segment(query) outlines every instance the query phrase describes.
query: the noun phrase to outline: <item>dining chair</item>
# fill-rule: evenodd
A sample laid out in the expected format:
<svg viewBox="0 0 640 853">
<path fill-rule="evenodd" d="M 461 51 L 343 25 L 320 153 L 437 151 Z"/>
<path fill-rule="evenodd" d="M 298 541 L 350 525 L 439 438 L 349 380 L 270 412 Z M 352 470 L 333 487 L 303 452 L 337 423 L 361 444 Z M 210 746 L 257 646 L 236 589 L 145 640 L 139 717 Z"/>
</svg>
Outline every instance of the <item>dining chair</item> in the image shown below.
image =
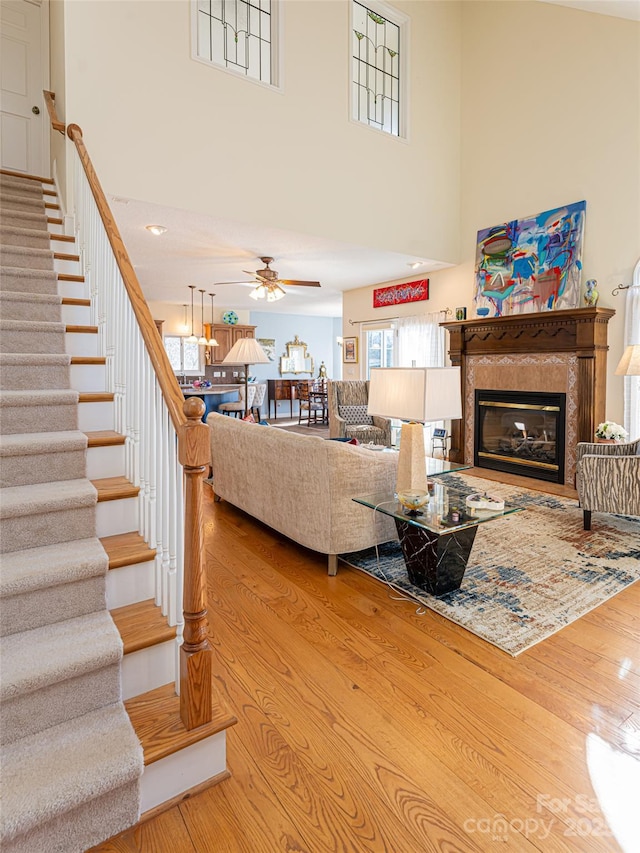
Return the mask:
<svg viewBox="0 0 640 853">
<path fill-rule="evenodd" d="M 302 423 L 303 419 L 307 421 L 307 426 L 310 426 L 312 422 L 318 424 L 318 413 L 322 419 L 324 411 L 324 405 L 316 400 L 311 383 L 307 382 L 297 382 L 296 395 L 299 402 L 299 417 L 298 424 Z"/>
<path fill-rule="evenodd" d="M 255 419 L 259 421 L 261 416 L 260 409 L 264 401 L 267 389 L 267 382 L 263 383 L 258 383 L 253 386 L 254 390 L 254 395 L 250 410 L 253 414 Z"/>
<path fill-rule="evenodd" d="M 248 386 L 248 395 L 247 404 L 245 408 L 245 385 L 238 386 L 239 396 L 238 401 L 223 403 L 218 406 L 218 412 L 227 415 L 232 415 L 235 417 L 242 416 L 245 411 L 250 412 L 256 391 L 256 387 L 253 383 Z"/>
</svg>

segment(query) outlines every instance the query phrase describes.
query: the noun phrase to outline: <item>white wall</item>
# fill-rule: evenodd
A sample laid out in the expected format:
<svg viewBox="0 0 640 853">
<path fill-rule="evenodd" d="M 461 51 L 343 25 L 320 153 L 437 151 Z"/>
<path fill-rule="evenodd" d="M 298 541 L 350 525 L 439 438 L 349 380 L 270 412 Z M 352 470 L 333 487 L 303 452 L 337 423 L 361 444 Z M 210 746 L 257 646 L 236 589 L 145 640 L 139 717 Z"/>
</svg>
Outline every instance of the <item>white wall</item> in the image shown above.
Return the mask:
<svg viewBox="0 0 640 853">
<path fill-rule="evenodd" d="M 472 317 L 473 273 L 477 230 L 579 200 L 587 199 L 583 281 L 594 277 L 599 282 L 600 306 L 614 308 L 617 313 L 610 323 L 607 392 L 607 417 L 622 423 L 622 378 L 613 374 L 623 349 L 624 299 L 610 294 L 618 283 L 631 284 L 633 267 L 640 255 L 640 25 L 630 21 L 537 2 L 474 2 L 463 3 L 462 26 L 462 144 L 461 265 L 429 275 L 432 298 L 420 308 L 426 311 L 466 305 Z M 373 317 L 383 312 L 371 308 L 370 288 L 345 294 L 343 316 Z"/>
<path fill-rule="evenodd" d="M 373 246 L 448 262 L 458 261 L 459 179 L 460 5 L 456 2 L 398 2 L 396 7 L 411 18 L 410 138 L 407 143 L 348 120 L 349 62 L 349 4 L 344 0 L 284 1 L 284 73 L 282 94 L 190 59 L 190 7 L 187 0 L 94 0 L 90 2 L 73 0 L 65 8 L 65 43 L 67 55 L 66 118 L 80 125 L 105 191 L 121 196 Z"/>
</svg>

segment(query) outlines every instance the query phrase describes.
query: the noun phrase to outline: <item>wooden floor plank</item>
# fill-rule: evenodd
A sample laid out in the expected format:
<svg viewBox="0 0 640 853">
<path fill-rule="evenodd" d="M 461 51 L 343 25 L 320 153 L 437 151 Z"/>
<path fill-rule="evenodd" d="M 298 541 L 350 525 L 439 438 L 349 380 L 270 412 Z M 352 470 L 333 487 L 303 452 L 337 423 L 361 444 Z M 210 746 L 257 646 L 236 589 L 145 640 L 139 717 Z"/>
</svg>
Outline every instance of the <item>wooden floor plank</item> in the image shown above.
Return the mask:
<svg viewBox="0 0 640 853">
<path fill-rule="evenodd" d="M 632 642 L 640 598 L 640 584 L 628 588 L 589 614 L 515 659 L 430 610 L 424 613 L 363 573 L 340 566 L 337 578 L 327 577 L 325 558 L 299 547 L 225 503 L 214 504 L 207 489 L 205 507 L 210 639 L 214 653 L 214 684 L 224 704 L 239 718 L 228 734 L 228 761 L 233 777 L 179 804 L 189 841 L 168 841 L 160 816 L 156 837 L 124 833 L 132 846 L 99 847 L 101 853 L 171 853 L 175 850 L 262 853 L 338 850 L 406 853 L 507 849 L 511 850 L 621 852 L 596 793 L 587 754 L 589 738 L 597 738 L 617 755 L 634 755 L 640 726 L 640 651 Z M 616 785 L 599 771 L 598 784 Z"/>
</svg>

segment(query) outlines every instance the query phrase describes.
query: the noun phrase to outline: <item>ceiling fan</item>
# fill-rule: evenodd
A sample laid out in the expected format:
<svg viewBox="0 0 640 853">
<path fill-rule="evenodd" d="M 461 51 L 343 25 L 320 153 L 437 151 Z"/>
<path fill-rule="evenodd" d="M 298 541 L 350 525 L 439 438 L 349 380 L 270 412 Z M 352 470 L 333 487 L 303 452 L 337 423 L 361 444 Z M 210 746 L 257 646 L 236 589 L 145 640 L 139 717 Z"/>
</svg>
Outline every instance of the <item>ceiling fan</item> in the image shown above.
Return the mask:
<svg viewBox="0 0 640 853">
<path fill-rule="evenodd" d="M 256 272 L 242 270 L 249 275 L 254 276 L 253 280 L 249 282 L 244 281 L 230 282 L 217 282 L 216 284 L 257 284 L 256 288 L 248 295 L 256 300 L 263 299 L 270 301 L 276 301 L 286 296 L 285 292 L 280 285 L 291 286 L 298 286 L 321 287 L 320 282 L 316 281 L 308 281 L 280 279 L 277 271 L 270 268 L 270 264 L 274 262 L 273 257 L 261 257 L 260 259 L 266 266 L 262 269 L 254 271 Z"/>
</svg>

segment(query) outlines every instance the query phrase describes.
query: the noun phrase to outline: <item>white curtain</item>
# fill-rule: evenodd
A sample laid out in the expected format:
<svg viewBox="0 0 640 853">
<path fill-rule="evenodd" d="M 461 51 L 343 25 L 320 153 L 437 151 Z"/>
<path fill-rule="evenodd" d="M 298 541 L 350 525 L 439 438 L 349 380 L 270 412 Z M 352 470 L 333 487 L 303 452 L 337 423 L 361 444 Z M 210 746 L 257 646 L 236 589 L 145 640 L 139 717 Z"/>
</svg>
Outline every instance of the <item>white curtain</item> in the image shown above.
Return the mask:
<svg viewBox="0 0 640 853">
<path fill-rule="evenodd" d="M 625 338 L 625 347 L 634 344 L 640 344 L 640 260 L 638 260 L 634 270 L 632 287 L 626 291 Z M 640 437 L 640 376 L 626 376 L 624 380 L 624 427 L 628 431 L 630 441 Z"/>
<path fill-rule="evenodd" d="M 398 367 L 411 367 L 415 361 L 415 367 L 436 367 L 445 366 L 445 330 L 438 325 L 443 318 L 440 312 L 417 316 L 401 318 L 397 321 L 398 339 Z"/>
<path fill-rule="evenodd" d="M 397 321 L 398 339 L 398 367 L 444 367 L 446 358 L 445 343 L 445 330 L 438 325 L 442 320 L 442 312 L 438 312 L 418 316 L 401 318 Z M 436 428 L 444 428 L 445 424 L 441 421 L 425 424 L 425 445 L 430 448 L 429 453 L 434 455 L 432 430 Z"/>
</svg>

